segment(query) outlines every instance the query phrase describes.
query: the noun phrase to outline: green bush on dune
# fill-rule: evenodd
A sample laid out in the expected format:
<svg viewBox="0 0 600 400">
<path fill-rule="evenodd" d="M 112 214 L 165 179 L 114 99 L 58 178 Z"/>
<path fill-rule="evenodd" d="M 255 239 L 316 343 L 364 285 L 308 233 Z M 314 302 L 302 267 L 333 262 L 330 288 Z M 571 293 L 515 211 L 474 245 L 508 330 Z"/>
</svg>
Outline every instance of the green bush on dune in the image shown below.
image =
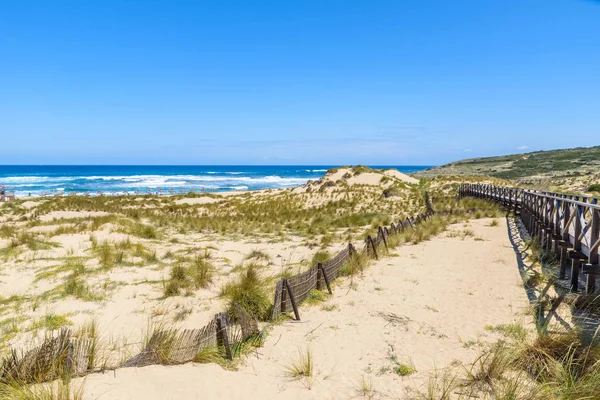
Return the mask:
<svg viewBox="0 0 600 400">
<path fill-rule="evenodd" d="M 238 305 L 251 315 L 260 320 L 268 320 L 272 308 L 270 297 L 267 293 L 264 279 L 260 276 L 257 266 L 249 265 L 245 270 L 240 273 L 239 277 L 235 280 L 226 284 L 221 291 L 221 296 L 227 299 L 228 305 L 227 310 L 234 318 L 237 314 L 236 305 Z"/>
<path fill-rule="evenodd" d="M 600 192 L 600 184 L 593 184 L 589 186 L 588 189 L 589 192 Z"/>
</svg>

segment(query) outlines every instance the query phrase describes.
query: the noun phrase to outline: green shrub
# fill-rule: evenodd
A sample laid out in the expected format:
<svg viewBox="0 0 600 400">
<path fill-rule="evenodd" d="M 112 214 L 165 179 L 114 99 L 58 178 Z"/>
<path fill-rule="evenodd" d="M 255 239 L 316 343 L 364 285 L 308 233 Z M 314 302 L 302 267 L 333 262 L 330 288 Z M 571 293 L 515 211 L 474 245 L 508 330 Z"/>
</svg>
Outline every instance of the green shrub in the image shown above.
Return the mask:
<svg viewBox="0 0 600 400">
<path fill-rule="evenodd" d="M 236 308 L 236 304 L 243 308 L 247 312 L 260 320 L 267 320 L 270 316 L 271 307 L 272 307 L 270 298 L 265 289 L 265 281 L 260 275 L 256 266 L 251 265 L 242 271 L 236 280 L 228 283 L 221 289 L 221 296 L 226 298 L 228 302 L 228 312 L 235 317 L 237 313 Z"/>
<path fill-rule="evenodd" d="M 600 184 L 593 184 L 588 187 L 588 191 L 593 192 L 600 192 Z"/>
</svg>

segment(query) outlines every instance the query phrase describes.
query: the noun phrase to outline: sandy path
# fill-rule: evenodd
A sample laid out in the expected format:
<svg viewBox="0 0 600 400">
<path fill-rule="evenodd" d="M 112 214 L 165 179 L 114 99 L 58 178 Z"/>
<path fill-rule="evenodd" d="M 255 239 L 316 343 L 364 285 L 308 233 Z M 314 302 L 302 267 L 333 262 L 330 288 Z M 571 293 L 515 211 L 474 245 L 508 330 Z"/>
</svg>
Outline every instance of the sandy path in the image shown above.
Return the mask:
<svg viewBox="0 0 600 400">
<path fill-rule="evenodd" d="M 190 364 L 170 367 L 155 366 L 137 369 L 124 369 L 109 373 L 88 376 L 86 382 L 86 399 L 235 399 L 239 398 L 324 399 L 363 398 L 358 391 L 362 377 L 371 382 L 376 398 L 407 398 L 416 390 L 423 390 L 427 377 L 436 369 L 473 361 L 483 343 L 496 339 L 496 335 L 484 329 L 484 325 L 495 325 L 525 320 L 524 309 L 528 303 L 518 272 L 514 252 L 508 239 L 505 220 L 495 227 L 487 226 L 491 220 L 475 220 L 466 226 L 458 225 L 451 229 L 460 234 L 467 228 L 475 235 L 465 237 L 445 234 L 431 241 L 411 246 L 402 246 L 396 250 L 397 256 L 386 257 L 372 265 L 361 278 L 339 280 L 332 298 L 323 304 L 332 311 L 323 311 L 320 305 L 301 308 L 302 322 L 289 322 L 273 327 L 264 346 L 237 372 L 226 371 L 215 365 Z M 284 367 L 299 348 L 311 349 L 316 372 L 309 391 L 307 382 L 286 377 Z M 395 373 L 396 362 L 414 366 L 418 372 L 403 378 Z"/>
</svg>

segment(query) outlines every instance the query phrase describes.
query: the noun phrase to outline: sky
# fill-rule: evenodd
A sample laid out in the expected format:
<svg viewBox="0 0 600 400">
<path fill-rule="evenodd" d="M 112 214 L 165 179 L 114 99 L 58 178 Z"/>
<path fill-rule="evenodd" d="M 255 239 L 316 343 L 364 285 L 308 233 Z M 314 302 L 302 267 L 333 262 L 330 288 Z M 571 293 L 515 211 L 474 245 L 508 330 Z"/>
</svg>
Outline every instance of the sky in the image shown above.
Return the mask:
<svg viewBox="0 0 600 400">
<path fill-rule="evenodd" d="M 56 1 L 0 0 L 0 164 L 296 164 L 438 165 L 457 159 L 600 144 L 600 1 L 583 0 L 398 0 L 172 1 Z"/>
</svg>

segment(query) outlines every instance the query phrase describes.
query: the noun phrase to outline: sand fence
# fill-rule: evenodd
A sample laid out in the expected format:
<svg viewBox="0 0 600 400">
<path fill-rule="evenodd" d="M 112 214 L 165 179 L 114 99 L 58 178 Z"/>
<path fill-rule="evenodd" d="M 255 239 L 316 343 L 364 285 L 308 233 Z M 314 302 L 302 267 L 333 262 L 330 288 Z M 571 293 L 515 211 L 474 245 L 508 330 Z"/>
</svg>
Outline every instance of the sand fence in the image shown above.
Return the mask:
<svg viewBox="0 0 600 400">
<path fill-rule="evenodd" d="M 185 330 L 169 329 L 158 330 L 153 333 L 140 353 L 120 364 L 120 368 L 133 367 L 140 367 L 159 364 L 168 365 L 199 361 L 198 357 L 205 351 L 212 351 L 219 357 L 224 357 L 230 360 L 241 354 L 245 343 L 260 344 L 263 338 L 257 319 L 250 315 L 241 307 L 236 305 L 236 317 L 226 312 L 216 314 L 210 322 L 202 328 Z M 55 332 L 44 339 L 41 345 L 26 352 L 14 350 L 0 362 L 0 380 L 27 383 L 35 383 L 53 380 L 65 376 L 80 376 L 108 369 L 96 363 L 97 346 L 96 339 L 84 339 L 74 338 L 71 331 L 65 328 Z M 414 218 L 407 218 L 389 226 L 378 226 L 377 237 L 367 236 L 363 247 L 357 250 L 352 243 L 330 260 L 317 263 L 305 272 L 279 280 L 276 284 L 271 320 L 276 321 L 284 314 L 293 312 L 296 320 L 300 320 L 299 305 L 306 300 L 313 289 L 332 293 L 331 283 L 340 276 L 340 271 L 354 261 L 353 258 L 363 256 L 377 259 L 379 250 L 382 245 L 387 249 L 388 239 L 391 235 L 396 235 L 406 229 L 413 229 L 416 225 L 432 216 L 434 212 L 427 193 L 425 193 L 426 211 Z"/>
</svg>

